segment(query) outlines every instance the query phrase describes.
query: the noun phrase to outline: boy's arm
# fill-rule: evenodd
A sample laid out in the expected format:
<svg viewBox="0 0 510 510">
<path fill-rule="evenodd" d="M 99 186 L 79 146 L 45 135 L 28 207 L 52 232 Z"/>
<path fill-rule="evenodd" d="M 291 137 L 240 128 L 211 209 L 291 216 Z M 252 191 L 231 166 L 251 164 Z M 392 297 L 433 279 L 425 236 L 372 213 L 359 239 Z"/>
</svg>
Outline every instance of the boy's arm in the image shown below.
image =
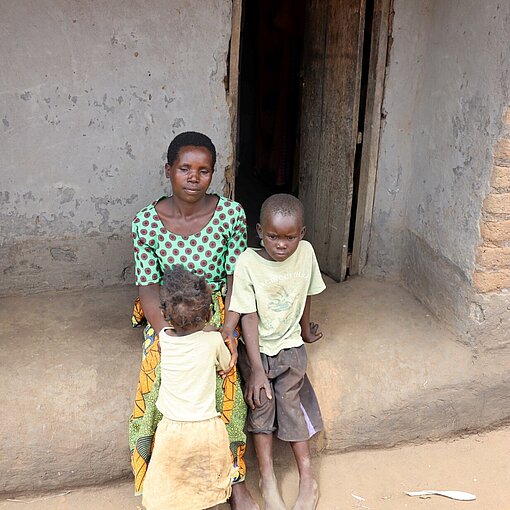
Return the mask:
<svg viewBox="0 0 510 510">
<path fill-rule="evenodd" d="M 240 318 L 240 314 L 236 312 L 229 310 L 232 293 L 234 279 L 234 275 L 227 275 L 227 293 L 225 299 L 225 315 L 222 334 L 226 342 L 229 335 L 233 337 L 233 333 L 238 323 Z"/>
<path fill-rule="evenodd" d="M 243 337 L 247 353 L 251 371 L 245 387 L 245 401 L 251 409 L 261 406 L 260 393 L 264 390 L 268 399 L 272 399 L 271 391 L 268 379 L 261 362 L 259 345 L 258 328 L 258 321 L 257 312 L 253 312 L 245 315 L 241 319 L 242 323 Z"/>
<path fill-rule="evenodd" d="M 311 298 L 309 294 L 306 299 L 305 306 L 302 317 L 300 321 L 301 331 L 301 335 L 305 343 L 313 343 L 321 339 L 323 335 L 322 332 L 318 332 L 319 326 L 317 323 L 310 322 Z"/>
<path fill-rule="evenodd" d="M 230 303 L 233 285 L 233 274 L 231 275 L 227 275 L 227 293 L 225 299 L 225 306 L 224 308 L 225 312 L 224 322 L 221 331 L 222 336 L 231 354 L 230 362 L 227 368 L 219 372 L 219 375 L 224 378 L 230 373 L 237 362 L 238 355 L 237 348 L 237 344 L 234 335 L 234 331 L 240 319 L 240 314 L 229 310 Z"/>
</svg>

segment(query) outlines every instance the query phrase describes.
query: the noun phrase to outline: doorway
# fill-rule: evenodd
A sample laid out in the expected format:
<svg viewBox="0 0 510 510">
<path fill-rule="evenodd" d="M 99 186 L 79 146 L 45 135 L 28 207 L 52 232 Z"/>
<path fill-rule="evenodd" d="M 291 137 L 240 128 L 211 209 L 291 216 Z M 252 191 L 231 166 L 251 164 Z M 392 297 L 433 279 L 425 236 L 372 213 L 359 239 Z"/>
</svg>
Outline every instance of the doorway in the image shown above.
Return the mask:
<svg viewBox="0 0 510 510">
<path fill-rule="evenodd" d="M 373 81 L 383 81 L 386 51 L 387 23 L 390 0 L 243 0 L 239 52 L 239 70 L 235 188 L 235 198 L 245 206 L 249 229 L 249 246 L 259 246 L 255 228 L 261 204 L 270 195 L 283 192 L 298 195 L 305 205 L 307 238 L 314 246 L 322 271 L 337 281 L 342 281 L 347 275 L 361 272 L 368 241 L 377 153 L 382 87 L 374 88 Z M 368 126 L 370 137 L 364 136 Z"/>
<path fill-rule="evenodd" d="M 236 176 L 235 195 L 237 200 L 242 203 L 246 211 L 249 230 L 249 246 L 258 246 L 255 227 L 262 202 L 273 193 L 285 193 L 298 194 L 299 157 L 299 137 L 301 93 L 300 78 L 304 29 L 305 0 L 244 0 L 242 7 L 242 24 L 239 61 L 240 65 L 237 156 L 238 160 Z"/>
</svg>

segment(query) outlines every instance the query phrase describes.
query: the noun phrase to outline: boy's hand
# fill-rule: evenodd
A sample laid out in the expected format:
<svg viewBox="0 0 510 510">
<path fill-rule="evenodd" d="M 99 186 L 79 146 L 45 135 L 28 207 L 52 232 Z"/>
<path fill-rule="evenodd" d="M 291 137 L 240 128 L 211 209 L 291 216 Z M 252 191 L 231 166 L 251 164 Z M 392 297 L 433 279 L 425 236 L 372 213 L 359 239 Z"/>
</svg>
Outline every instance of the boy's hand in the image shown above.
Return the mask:
<svg viewBox="0 0 510 510">
<path fill-rule="evenodd" d="M 261 399 L 260 397 L 261 391 L 265 391 L 266 396 L 270 401 L 272 397 L 271 389 L 268 378 L 264 371 L 259 371 L 252 371 L 245 388 L 245 400 L 247 404 L 252 410 L 261 406 Z"/>
<path fill-rule="evenodd" d="M 319 327 L 318 323 L 309 322 L 308 327 L 303 328 L 301 335 L 305 343 L 313 343 L 319 340 L 323 337 L 323 333 L 318 331 Z"/>
<path fill-rule="evenodd" d="M 226 370 L 219 371 L 219 375 L 224 379 L 226 378 L 228 374 L 232 371 L 237 362 L 238 357 L 237 344 L 235 337 L 236 332 L 230 332 L 224 329 L 221 329 L 221 333 L 224 341 L 231 354 L 231 359 L 229 364 Z"/>
</svg>

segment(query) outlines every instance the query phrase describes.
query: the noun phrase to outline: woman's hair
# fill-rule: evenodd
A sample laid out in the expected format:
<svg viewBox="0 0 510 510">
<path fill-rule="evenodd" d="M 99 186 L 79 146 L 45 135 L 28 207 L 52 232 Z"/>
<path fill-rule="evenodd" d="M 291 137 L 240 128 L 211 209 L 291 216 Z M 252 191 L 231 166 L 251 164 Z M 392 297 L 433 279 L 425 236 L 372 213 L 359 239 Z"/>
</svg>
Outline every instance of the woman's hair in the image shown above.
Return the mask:
<svg viewBox="0 0 510 510">
<path fill-rule="evenodd" d="M 178 156 L 180 149 L 187 146 L 202 147 L 206 149 L 210 152 L 212 161 L 212 167 L 214 168 L 216 161 L 216 149 L 213 143 L 209 137 L 201 133 L 192 131 L 188 131 L 179 134 L 172 140 L 168 148 L 167 157 L 167 161 L 170 166 L 174 163 Z"/>
<path fill-rule="evenodd" d="M 165 320 L 169 321 L 174 326 L 184 329 L 189 329 L 205 323 L 209 317 L 211 301 L 211 290 L 205 279 L 188 271 L 183 266 L 177 265 L 165 270 L 162 283 L 160 287 L 160 300 Z"/>
</svg>

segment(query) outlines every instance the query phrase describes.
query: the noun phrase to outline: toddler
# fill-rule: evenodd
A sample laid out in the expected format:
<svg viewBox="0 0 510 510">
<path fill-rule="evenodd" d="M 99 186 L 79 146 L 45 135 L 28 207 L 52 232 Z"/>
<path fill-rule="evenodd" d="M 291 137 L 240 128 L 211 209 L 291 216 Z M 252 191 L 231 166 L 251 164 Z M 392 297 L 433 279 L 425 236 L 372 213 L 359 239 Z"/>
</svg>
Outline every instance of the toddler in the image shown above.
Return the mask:
<svg viewBox="0 0 510 510">
<path fill-rule="evenodd" d="M 156 405 L 163 415 L 155 434 L 154 447 L 144 483 L 143 503 L 147 510 L 195 510 L 215 507 L 230 497 L 233 469 L 226 429 L 216 409 L 215 394 L 215 383 L 216 371 L 227 369 L 231 355 L 218 331 L 202 331 L 210 317 L 211 290 L 204 278 L 191 273 L 181 266 L 175 266 L 165 271 L 160 291 L 162 314 L 169 327 L 163 328 L 159 334 L 161 353 L 161 385 Z"/>
</svg>

